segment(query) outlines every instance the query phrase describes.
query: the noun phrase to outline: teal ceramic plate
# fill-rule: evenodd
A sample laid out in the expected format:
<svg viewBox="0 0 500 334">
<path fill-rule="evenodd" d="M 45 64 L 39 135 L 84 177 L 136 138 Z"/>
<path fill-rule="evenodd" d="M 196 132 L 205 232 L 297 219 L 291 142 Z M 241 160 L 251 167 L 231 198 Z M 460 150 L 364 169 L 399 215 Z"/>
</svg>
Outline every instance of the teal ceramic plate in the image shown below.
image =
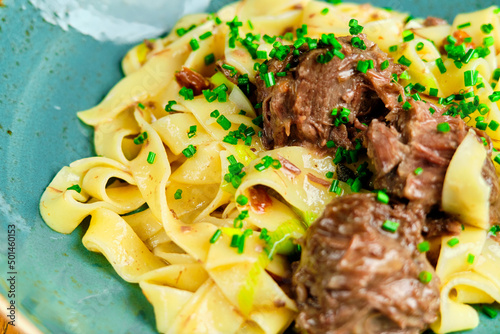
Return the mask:
<svg viewBox="0 0 500 334">
<path fill-rule="evenodd" d="M 121 280 L 102 256 L 88 251 L 81 245 L 82 227 L 70 235 L 61 235 L 48 228 L 41 219 L 38 210 L 38 201 L 44 189 L 59 169 L 75 160 L 93 155 L 92 140 L 92 129 L 78 121 L 74 112 L 94 106 L 121 77 L 119 62 L 131 44 L 116 44 L 112 42 L 100 42 L 71 28 L 66 31 L 45 21 L 38 10 L 27 0 L 4 0 L 6 7 L 0 7 L 0 293 L 6 297 L 8 289 L 7 246 L 7 225 L 15 225 L 15 304 L 17 312 L 23 314 L 44 333 L 70 333 L 74 334 L 103 333 L 155 333 L 154 311 L 137 286 Z M 457 13 L 474 10 L 492 5 L 499 0 L 455 1 L 451 0 L 400 2 L 379 0 L 372 4 L 410 12 L 415 16 L 435 15 L 450 19 Z M 500 321 L 481 317 L 481 325 L 473 334 L 500 333 Z M 204 6 L 213 11 L 229 1 L 181 1 L 189 9 L 197 10 Z M 170 0 L 162 0 L 173 8 L 170 14 L 178 17 L 183 14 Z M 40 5 L 44 0 L 30 0 Z M 44 1 L 48 3 L 59 3 L 59 1 Z"/>
</svg>

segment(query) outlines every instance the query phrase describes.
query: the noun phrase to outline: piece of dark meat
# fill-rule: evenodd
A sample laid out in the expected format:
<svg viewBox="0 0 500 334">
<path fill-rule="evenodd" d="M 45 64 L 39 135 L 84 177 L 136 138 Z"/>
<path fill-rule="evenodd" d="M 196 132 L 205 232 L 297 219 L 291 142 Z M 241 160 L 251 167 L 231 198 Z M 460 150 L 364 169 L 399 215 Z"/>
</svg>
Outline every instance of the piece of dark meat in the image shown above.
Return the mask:
<svg viewBox="0 0 500 334">
<path fill-rule="evenodd" d="M 302 255 L 293 277 L 293 288 L 300 314 L 296 317 L 296 324 L 299 329 L 310 334 L 334 334 L 361 333 L 365 334 L 388 333 L 419 333 L 436 320 L 439 307 L 439 281 L 424 254 L 419 253 L 417 246 L 422 240 L 421 231 L 423 218 L 401 204 L 386 205 L 378 202 L 373 194 L 355 194 L 334 199 L 326 208 L 323 214 L 309 229 L 306 237 L 302 244 Z M 381 226 L 388 220 L 400 223 L 395 234 L 384 230 Z M 431 273 L 433 278 L 427 285 L 419 280 L 419 275 L 425 271 Z"/>
<path fill-rule="evenodd" d="M 269 88 L 258 75 L 256 80 L 257 92 L 257 101 L 262 102 L 262 111 L 264 127 L 262 140 L 265 147 L 270 148 L 294 145 L 309 145 L 325 148 L 327 141 L 331 140 L 339 146 L 353 150 L 353 142 L 367 127 L 362 123 L 369 123 L 372 119 L 385 116 L 387 109 L 392 110 L 401 107 L 396 98 L 403 93 L 402 87 L 392 81 L 392 74 L 401 74 L 405 67 L 395 63 L 372 42 L 366 39 L 364 35 L 357 36 L 366 44 L 366 50 L 351 46 L 351 40 L 354 36 L 340 37 L 336 40 L 342 45 L 341 51 L 345 56 L 344 60 L 336 57 L 324 65 L 318 62 L 318 56 L 325 54 L 331 47 L 320 48 L 308 51 L 306 44 L 300 48 L 301 54 L 296 57 L 291 51 L 283 61 L 272 59 L 267 63 L 269 72 L 287 72 L 285 77 L 276 77 L 276 84 Z M 331 114 L 334 108 L 346 108 L 351 111 L 347 124 L 334 125 L 334 118 Z M 359 61 L 373 60 L 374 68 L 364 73 L 356 70 Z M 390 67 L 381 71 L 381 64 L 388 59 Z"/>
<path fill-rule="evenodd" d="M 457 148 L 465 137 L 470 129 L 462 119 L 441 114 L 441 110 L 433 115 L 429 112 L 430 104 L 410 99 L 411 109 L 388 113 L 385 122 L 374 120 L 366 132 L 363 142 L 375 169 L 374 187 L 380 189 L 385 189 L 392 195 L 409 200 L 412 206 L 421 207 L 426 213 L 440 205 L 444 179 L 450 162 Z M 496 218 L 497 204 L 499 193 L 498 179 L 491 159 L 487 158 L 485 164 L 483 174 L 487 183 L 493 187 L 490 198 L 492 210 Z M 438 132 L 437 125 L 445 122 L 449 124 L 450 132 Z M 485 133 L 478 130 L 478 140 L 481 141 L 479 137 L 488 137 Z M 488 148 L 490 158 L 492 148 Z M 416 170 L 421 168 L 420 173 Z"/>
<path fill-rule="evenodd" d="M 424 20 L 423 25 L 426 27 L 430 27 L 434 26 L 445 25 L 449 23 L 445 20 L 444 19 L 430 16 Z"/>
<path fill-rule="evenodd" d="M 210 83 L 207 78 L 200 74 L 184 66 L 181 71 L 177 72 L 175 75 L 176 80 L 179 84 L 179 85 L 193 90 L 194 96 L 202 94 L 202 91 L 210 88 Z"/>
</svg>

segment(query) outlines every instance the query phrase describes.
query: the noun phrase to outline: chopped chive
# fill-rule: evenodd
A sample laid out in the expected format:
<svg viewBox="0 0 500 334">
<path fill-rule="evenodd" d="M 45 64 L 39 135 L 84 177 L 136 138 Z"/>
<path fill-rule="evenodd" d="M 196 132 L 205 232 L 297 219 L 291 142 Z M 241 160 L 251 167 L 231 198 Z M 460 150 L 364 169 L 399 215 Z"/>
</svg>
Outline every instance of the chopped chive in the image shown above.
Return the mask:
<svg viewBox="0 0 500 334">
<path fill-rule="evenodd" d="M 407 31 L 403 31 L 403 40 L 404 42 L 408 42 L 414 39 L 414 33 L 409 30 L 405 30 Z"/>
<path fill-rule="evenodd" d="M 211 35 L 212 37 L 212 32 L 208 31 L 199 36 L 200 41 L 201 40 L 204 40 L 210 37 Z"/>
<path fill-rule="evenodd" d="M 391 233 L 395 233 L 397 230 L 400 224 L 400 223 L 389 220 L 387 220 L 382 224 L 382 228 L 387 231 Z"/>
<path fill-rule="evenodd" d="M 495 102 L 500 101 L 500 92 L 494 92 L 494 93 L 488 96 L 488 98 L 491 102 Z"/>
<path fill-rule="evenodd" d="M 494 37 L 492 36 L 490 36 L 483 39 L 483 44 L 485 47 L 489 47 L 493 45 L 494 45 Z"/>
<path fill-rule="evenodd" d="M 431 273 L 427 271 L 421 271 L 418 278 L 420 282 L 424 284 L 428 284 L 432 279 L 432 273 Z"/>
<path fill-rule="evenodd" d="M 326 144 L 327 148 L 332 148 L 336 146 L 334 142 L 335 141 L 329 140 Z"/>
<path fill-rule="evenodd" d="M 267 59 L 267 52 L 263 50 L 259 50 L 258 52 L 257 50 L 257 59 L 265 59 L 263 60 Z"/>
<path fill-rule="evenodd" d="M 141 103 L 139 101 L 138 106 L 140 109 L 145 109 L 145 106 Z"/>
<path fill-rule="evenodd" d="M 224 130 L 229 130 L 231 127 L 231 123 L 224 115 L 220 115 L 217 119 L 216 123 L 217 122 Z"/>
<path fill-rule="evenodd" d="M 423 168 L 421 167 L 417 167 L 414 171 L 415 176 L 416 175 L 418 175 L 422 174 L 423 170 Z"/>
<path fill-rule="evenodd" d="M 405 102 L 402 107 L 403 107 L 404 110 L 410 110 L 412 106 L 411 105 L 408 101 L 405 101 Z"/>
<path fill-rule="evenodd" d="M 389 52 L 396 52 L 398 49 L 398 45 L 394 45 L 389 47 Z"/>
<path fill-rule="evenodd" d="M 179 95 L 183 97 L 184 97 L 185 100 L 193 100 L 194 98 L 194 94 L 193 90 L 185 87 L 182 87 L 180 91 L 179 90 Z"/>
<path fill-rule="evenodd" d="M 494 70 L 493 73 L 493 80 L 497 81 L 500 80 L 500 68 L 498 68 Z"/>
<path fill-rule="evenodd" d="M 490 34 L 494 29 L 493 25 L 490 22 L 489 24 L 485 24 L 481 25 L 481 31 L 486 34 Z"/>
<path fill-rule="evenodd" d="M 430 245 L 428 241 L 423 241 L 417 245 L 417 248 L 420 253 L 422 253 L 426 252 L 430 250 Z"/>
<path fill-rule="evenodd" d="M 469 253 L 467 257 L 467 263 L 472 264 L 474 263 L 475 257 L 474 255 Z"/>
<path fill-rule="evenodd" d="M 247 204 L 248 203 L 248 199 L 247 197 L 243 195 L 239 195 L 236 200 L 236 201 L 239 205 L 243 205 L 242 206 Z"/>
<path fill-rule="evenodd" d="M 236 235 L 233 235 L 231 240 L 230 247 L 235 248 L 237 248 L 239 244 L 239 237 L 240 239 L 239 235 L 235 234 Z"/>
<path fill-rule="evenodd" d="M 384 70 L 388 68 L 389 66 L 389 62 L 388 60 L 384 60 L 386 61 L 382 62 L 381 66 L 381 70 Z"/>
<path fill-rule="evenodd" d="M 174 199 L 178 200 L 182 198 L 182 191 L 181 189 L 177 189 L 174 195 Z"/>
<path fill-rule="evenodd" d="M 210 113 L 210 117 L 214 118 L 218 118 L 220 114 L 221 113 L 217 110 L 215 110 Z"/>
<path fill-rule="evenodd" d="M 334 174 L 334 173 L 330 171 L 328 172 L 327 172 L 325 176 L 330 179 L 333 178 Z"/>
<path fill-rule="evenodd" d="M 177 104 L 177 102 L 173 100 L 170 100 L 165 107 L 165 111 L 170 112 L 175 111 L 172 108 L 173 105 Z"/>
<path fill-rule="evenodd" d="M 323 15 L 325 15 L 329 12 L 329 8 L 324 8 L 320 13 Z"/>
<path fill-rule="evenodd" d="M 264 79 L 266 86 L 267 87 L 271 87 L 275 85 L 276 84 L 274 74 L 273 72 L 269 72 L 264 75 Z"/>
<path fill-rule="evenodd" d="M 461 29 L 471 26 L 471 23 L 470 22 L 466 22 L 466 23 L 461 24 L 456 27 L 459 29 Z"/>
<path fill-rule="evenodd" d="M 204 57 L 204 61 L 207 66 L 215 62 L 215 55 L 212 53 Z"/>
<path fill-rule="evenodd" d="M 459 239 L 455 237 L 451 239 L 446 243 L 451 247 L 452 247 L 456 246 L 459 242 Z"/>
<path fill-rule="evenodd" d="M 75 184 L 67 188 L 67 190 L 73 190 L 79 193 L 81 193 L 81 189 L 82 190 L 80 186 L 77 184 Z"/>
<path fill-rule="evenodd" d="M 482 308 L 482 312 L 486 314 L 489 318 L 494 319 L 498 314 L 498 312 L 494 309 L 488 306 L 484 305 Z"/>
<path fill-rule="evenodd" d="M 438 68 L 439 69 L 441 74 L 444 74 L 447 70 L 441 58 L 437 58 L 439 59 L 436 59 L 436 64 Z"/>
<path fill-rule="evenodd" d="M 450 131 L 450 125 L 446 122 L 442 122 L 437 125 L 437 131 L 444 133 L 446 133 Z"/>
<path fill-rule="evenodd" d="M 473 57 L 476 52 L 476 50 L 474 49 L 469 49 L 465 55 L 461 58 L 461 61 L 466 64 L 470 63 L 469 62 Z"/>
<path fill-rule="evenodd" d="M 134 138 L 133 142 L 135 143 L 133 144 L 140 145 L 144 143 L 144 142 L 148 137 L 148 136 L 147 132 L 143 132 Z"/>
<path fill-rule="evenodd" d="M 213 235 L 210 240 L 210 243 L 213 244 L 218 240 L 222 233 L 223 232 L 219 229 L 217 229 Z"/>
<path fill-rule="evenodd" d="M 398 59 L 398 63 L 399 63 L 405 66 L 410 66 L 412 62 L 403 55 L 404 56 L 402 56 Z"/>
<path fill-rule="evenodd" d="M 192 157 L 196 152 L 196 148 L 192 145 L 190 144 L 189 146 L 182 151 L 183 155 L 188 158 Z"/>
<path fill-rule="evenodd" d="M 430 88 L 429 93 L 430 96 L 437 97 L 438 95 L 438 89 L 436 88 Z"/>
<path fill-rule="evenodd" d="M 368 62 L 361 60 L 357 62 L 357 70 L 363 73 L 366 73 L 368 69 L 369 66 Z"/>
<path fill-rule="evenodd" d="M 382 203 L 387 204 L 389 203 L 389 196 L 383 191 L 381 190 L 377 192 L 377 200 Z"/>
<path fill-rule="evenodd" d="M 478 72 L 476 71 L 470 70 L 464 72 L 464 82 L 466 87 L 470 87 L 475 85 L 477 80 Z"/>
<path fill-rule="evenodd" d="M 193 38 L 194 39 L 191 39 L 189 43 L 193 51 L 197 50 L 198 48 L 199 50 L 199 44 L 197 40 Z"/>
<path fill-rule="evenodd" d="M 250 30 L 254 30 L 254 27 L 251 21 L 249 20 L 248 19 L 247 23 L 250 29 Z"/>
<path fill-rule="evenodd" d="M 156 153 L 150 151 L 148 154 L 147 161 L 149 164 L 153 164 L 155 160 L 156 156 Z"/>
<path fill-rule="evenodd" d="M 191 138 L 195 136 L 197 131 L 197 125 L 191 125 L 188 134 L 188 138 Z"/>
<path fill-rule="evenodd" d="M 340 182 L 339 180 L 333 180 L 331 185 L 329 189 L 329 192 L 336 192 L 337 189 Z"/>
<path fill-rule="evenodd" d="M 488 126 L 491 130 L 496 131 L 499 127 L 500 124 L 497 121 L 493 120 L 488 124 Z"/>
<path fill-rule="evenodd" d="M 416 48 L 415 46 L 416 51 L 420 51 L 424 48 L 424 44 L 423 42 L 419 42 L 418 44 L 417 42 Z"/>
</svg>

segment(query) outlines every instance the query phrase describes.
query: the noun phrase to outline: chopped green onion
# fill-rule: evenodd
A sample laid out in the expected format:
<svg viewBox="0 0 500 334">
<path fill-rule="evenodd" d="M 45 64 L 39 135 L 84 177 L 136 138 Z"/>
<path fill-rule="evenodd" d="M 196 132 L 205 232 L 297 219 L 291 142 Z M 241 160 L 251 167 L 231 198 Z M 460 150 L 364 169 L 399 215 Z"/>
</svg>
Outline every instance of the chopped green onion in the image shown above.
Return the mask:
<svg viewBox="0 0 500 334">
<path fill-rule="evenodd" d="M 231 123 L 224 115 L 220 115 L 217 119 L 216 123 L 217 122 L 224 130 L 229 130 L 231 127 Z"/>
<path fill-rule="evenodd" d="M 486 314 L 489 318 L 493 319 L 497 317 L 498 313 L 496 310 L 488 306 L 484 305 L 482 308 L 482 312 Z"/>
<path fill-rule="evenodd" d="M 493 25 L 490 22 L 489 24 L 485 24 L 481 25 L 481 31 L 486 34 L 490 34 L 494 29 Z"/>
<path fill-rule="evenodd" d="M 79 193 L 81 193 L 81 189 L 82 190 L 80 186 L 81 185 L 75 184 L 67 188 L 67 190 L 73 190 Z"/>
<path fill-rule="evenodd" d="M 456 27 L 459 29 L 461 29 L 471 26 L 471 23 L 470 22 L 466 22 L 466 23 L 461 24 Z"/>
<path fill-rule="evenodd" d="M 204 61 L 206 66 L 207 66 L 215 62 L 215 55 L 212 53 L 204 57 Z"/>
<path fill-rule="evenodd" d="M 403 32 L 403 40 L 404 42 L 408 42 L 414 39 L 414 35 L 412 31 L 408 30 L 404 31 Z"/>
<path fill-rule="evenodd" d="M 182 198 L 182 191 L 181 189 L 177 189 L 174 195 L 174 199 L 178 200 Z"/>
<path fill-rule="evenodd" d="M 394 45 L 389 47 L 389 52 L 396 52 L 398 49 L 398 45 Z"/>
<path fill-rule="evenodd" d="M 165 111 L 170 112 L 175 111 L 172 108 L 173 105 L 177 104 L 177 102 L 173 100 L 170 100 L 165 107 Z"/>
<path fill-rule="evenodd" d="M 422 253 L 426 252 L 430 250 L 430 245 L 428 241 L 423 241 L 417 245 L 417 248 L 420 253 Z"/>
<path fill-rule="evenodd" d="M 500 101 L 500 92 L 494 92 L 494 93 L 488 96 L 488 98 L 491 102 L 495 102 Z"/>
<path fill-rule="evenodd" d="M 188 158 L 192 157 L 196 152 L 196 148 L 192 145 L 190 144 L 189 146 L 182 151 L 183 155 Z"/>
<path fill-rule="evenodd" d="M 452 247 L 456 246 L 459 242 L 459 239 L 455 237 L 451 239 L 446 243 L 451 247 Z"/>
<path fill-rule="evenodd" d="M 402 56 L 398 59 L 398 63 L 399 63 L 405 66 L 410 66 L 412 62 L 403 55 L 404 56 Z"/>
<path fill-rule="evenodd" d="M 138 106 L 140 109 L 145 109 L 145 106 L 141 103 L 139 101 Z"/>
<path fill-rule="evenodd" d="M 381 70 L 384 70 L 388 68 L 389 66 L 389 62 L 388 60 L 384 60 L 386 61 L 382 62 L 381 66 Z"/>
<path fill-rule="evenodd" d="M 494 70 L 493 73 L 493 80 L 497 81 L 500 80 L 500 68 L 498 68 Z"/>
<path fill-rule="evenodd" d="M 156 153 L 150 151 L 148 154 L 147 161 L 149 164 L 153 164 L 155 160 L 156 154 Z"/>
<path fill-rule="evenodd" d="M 334 142 L 335 141 L 329 140 L 326 144 L 327 148 L 332 148 L 336 146 Z"/>
<path fill-rule="evenodd" d="M 242 206 L 247 204 L 248 203 L 248 199 L 247 197 L 243 195 L 239 195 L 236 200 L 236 201 L 239 205 L 243 205 Z"/>
<path fill-rule="evenodd" d="M 414 170 L 414 174 L 416 175 L 420 175 L 423 171 L 423 168 L 422 167 L 418 167 Z"/>
<path fill-rule="evenodd" d="M 247 23 L 250 29 L 250 30 L 254 30 L 254 27 L 251 21 L 249 20 L 248 19 Z"/>
<path fill-rule="evenodd" d="M 325 176 L 330 179 L 333 178 L 334 174 L 334 173 L 330 171 L 328 172 L 327 172 Z"/>
<path fill-rule="evenodd" d="M 148 137 L 148 136 L 147 132 L 144 132 L 138 135 L 138 136 L 134 138 L 133 142 L 137 145 L 143 144 L 144 142 Z"/>
<path fill-rule="evenodd" d="M 444 133 L 446 133 L 450 131 L 450 125 L 446 122 L 442 122 L 437 125 L 437 131 Z"/>
<path fill-rule="evenodd" d="M 474 255 L 469 253 L 467 257 L 467 263 L 472 264 L 474 263 L 475 257 Z"/>
<path fill-rule="evenodd" d="M 257 59 L 265 59 L 263 60 L 267 59 L 267 52 L 264 50 L 261 50 L 257 51 Z"/>
<path fill-rule="evenodd" d="M 197 40 L 193 38 L 194 39 L 191 39 L 189 43 L 193 51 L 197 50 L 198 48 L 199 50 L 199 44 Z"/>
<path fill-rule="evenodd" d="M 264 79 L 266 86 L 267 87 L 271 87 L 275 85 L 276 83 L 275 79 L 274 74 L 273 72 L 269 72 L 264 75 Z"/>
<path fill-rule="evenodd" d="M 424 284 L 428 284 L 432 279 L 432 273 L 431 273 L 427 271 L 421 271 L 418 278 L 420 282 Z"/>
<path fill-rule="evenodd" d="M 185 100 L 193 100 L 194 96 L 194 94 L 193 90 L 185 87 L 182 87 L 180 91 L 179 90 L 179 95 L 184 97 Z"/>
<path fill-rule="evenodd" d="M 412 106 L 411 105 L 408 101 L 405 101 L 405 102 L 402 107 L 403 107 L 404 110 L 410 110 Z"/>
<path fill-rule="evenodd" d="M 214 118 L 218 118 L 220 114 L 221 113 L 217 110 L 215 110 L 210 113 L 210 117 Z"/>
<path fill-rule="evenodd" d="M 469 49 L 465 55 L 461 58 L 461 60 L 463 63 L 468 64 L 469 62 L 473 57 L 476 52 L 475 49 Z"/>
<path fill-rule="evenodd" d="M 222 233 L 221 229 L 217 229 L 213 235 L 210 240 L 210 243 L 213 244 L 218 240 Z"/>
<path fill-rule="evenodd" d="M 208 31 L 199 36 L 199 39 L 202 40 L 209 38 L 211 35 L 212 37 L 212 32 Z"/>
<path fill-rule="evenodd" d="M 470 87 L 475 85 L 477 80 L 478 74 L 478 72 L 476 71 L 470 70 L 464 72 L 464 82 L 466 87 Z"/>
<path fill-rule="evenodd" d="M 363 73 L 366 73 L 368 69 L 369 65 L 368 62 L 361 60 L 359 60 L 357 66 L 357 70 Z"/>
<path fill-rule="evenodd" d="M 197 131 L 197 125 L 191 125 L 188 134 L 188 138 L 191 138 L 195 136 Z"/>
<path fill-rule="evenodd" d="M 387 204 L 389 203 L 389 197 L 384 191 L 380 190 L 377 193 L 377 200 L 382 203 Z"/>
<path fill-rule="evenodd" d="M 430 96 L 437 97 L 438 95 L 438 89 L 436 88 L 430 88 L 429 93 Z"/>
<path fill-rule="evenodd" d="M 499 127 L 500 124 L 497 121 L 493 120 L 488 124 L 488 126 L 491 130 L 496 131 Z"/>
<path fill-rule="evenodd" d="M 387 220 L 383 223 L 382 228 L 385 230 L 391 233 L 395 233 L 397 230 L 400 224 L 400 223 L 389 220 Z"/>
<path fill-rule="evenodd" d="M 419 42 L 418 44 L 417 42 L 416 48 L 415 46 L 416 51 L 420 51 L 424 48 L 424 44 L 423 42 Z"/>
<path fill-rule="evenodd" d="M 489 47 L 493 45 L 494 45 L 494 37 L 490 36 L 483 39 L 483 44 L 485 47 Z"/>
<path fill-rule="evenodd" d="M 439 69 L 441 74 L 444 74 L 447 70 L 441 58 L 437 58 L 439 59 L 436 59 L 436 64 L 438 68 Z"/>
<path fill-rule="evenodd" d="M 331 185 L 329 189 L 329 192 L 336 192 L 339 184 L 341 182 L 338 180 L 333 180 Z"/>
<path fill-rule="evenodd" d="M 329 12 L 329 8 L 324 8 L 320 13 L 323 15 L 325 15 Z"/>
</svg>

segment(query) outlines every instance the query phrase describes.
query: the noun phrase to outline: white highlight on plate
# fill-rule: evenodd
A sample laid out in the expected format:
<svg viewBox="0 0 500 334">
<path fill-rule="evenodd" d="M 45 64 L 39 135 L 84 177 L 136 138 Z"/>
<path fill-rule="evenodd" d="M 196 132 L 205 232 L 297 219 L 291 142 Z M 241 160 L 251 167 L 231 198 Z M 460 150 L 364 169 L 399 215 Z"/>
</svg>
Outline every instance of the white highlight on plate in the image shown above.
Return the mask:
<svg viewBox="0 0 500 334">
<path fill-rule="evenodd" d="M 71 27 L 100 41 L 112 41 L 116 43 L 134 43 L 146 38 L 157 36 L 171 29 L 177 20 L 188 13 L 205 12 L 211 0 L 81 0 L 29 0 L 40 11 L 41 15 L 47 22 L 59 26 L 66 31 Z"/>
</svg>

